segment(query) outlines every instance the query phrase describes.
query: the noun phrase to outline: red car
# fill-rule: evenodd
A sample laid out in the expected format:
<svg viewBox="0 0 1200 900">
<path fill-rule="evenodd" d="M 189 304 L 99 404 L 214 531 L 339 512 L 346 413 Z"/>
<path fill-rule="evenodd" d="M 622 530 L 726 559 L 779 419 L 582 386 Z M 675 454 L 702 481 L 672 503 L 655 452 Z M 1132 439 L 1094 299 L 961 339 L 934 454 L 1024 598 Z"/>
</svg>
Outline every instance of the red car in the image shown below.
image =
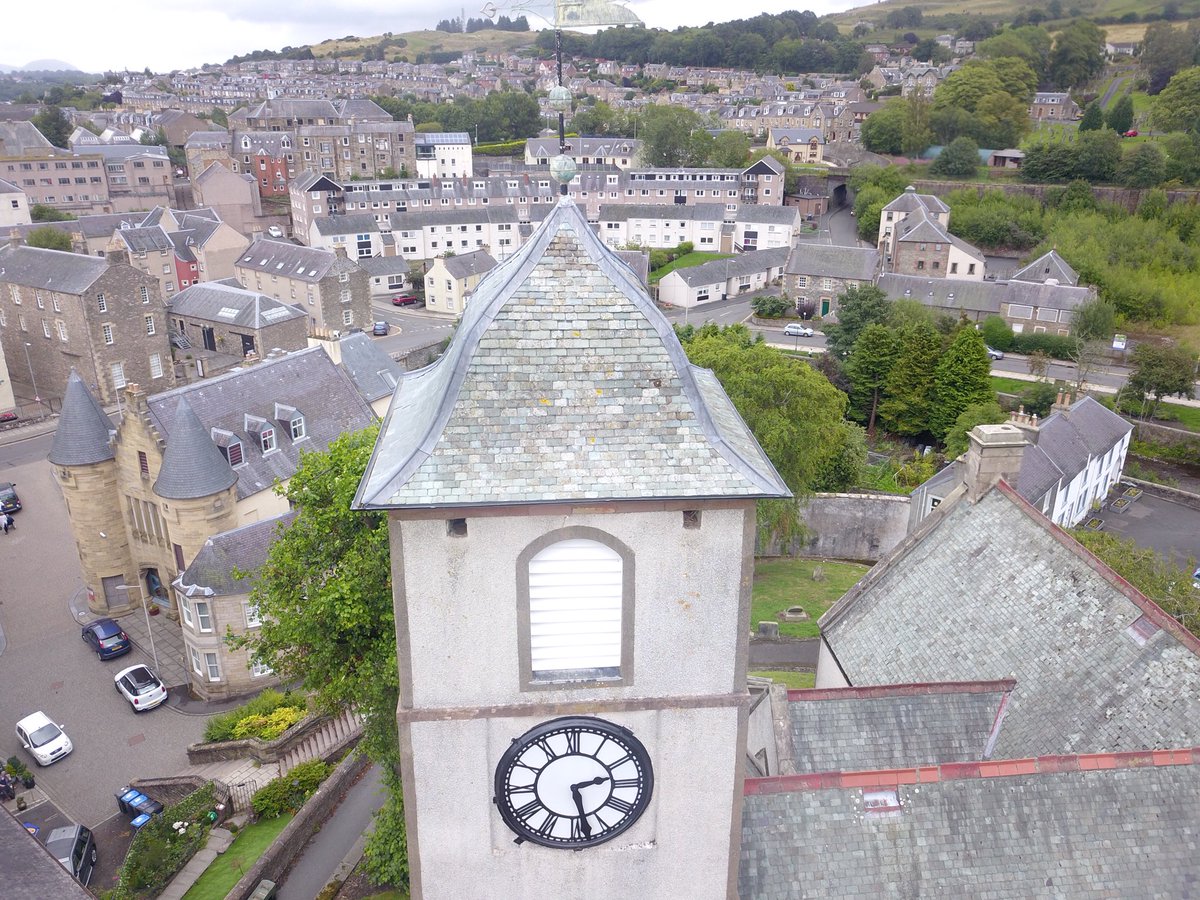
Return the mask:
<svg viewBox="0 0 1200 900">
<path fill-rule="evenodd" d="M 1123 137 L 1137 137 L 1139 134 L 1138 130 L 1132 129 L 1123 133 Z"/>
<path fill-rule="evenodd" d="M 403 294 L 392 297 L 392 304 L 396 306 L 409 306 L 419 304 L 419 299 L 417 296 L 410 294 Z"/>
</svg>

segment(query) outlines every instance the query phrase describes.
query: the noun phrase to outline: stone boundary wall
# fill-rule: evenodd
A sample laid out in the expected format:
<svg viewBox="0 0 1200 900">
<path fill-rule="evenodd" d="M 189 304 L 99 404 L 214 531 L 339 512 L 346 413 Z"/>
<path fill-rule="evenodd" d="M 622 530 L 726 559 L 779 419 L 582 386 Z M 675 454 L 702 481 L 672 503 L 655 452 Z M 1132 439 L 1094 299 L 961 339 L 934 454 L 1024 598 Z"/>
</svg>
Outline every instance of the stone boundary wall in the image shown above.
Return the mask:
<svg viewBox="0 0 1200 900">
<path fill-rule="evenodd" d="M 804 537 L 785 547 L 776 541 L 768 541 L 760 534 L 755 554 L 766 557 L 779 556 L 850 560 L 874 563 L 886 555 L 907 536 L 911 497 L 886 494 L 831 494 L 816 494 L 801 509 L 800 514 L 807 531 Z"/>
<path fill-rule="evenodd" d="M 1123 475 L 1121 481 L 1133 483 L 1146 493 L 1181 503 L 1195 509 L 1200 510 L 1200 495 L 1187 491 L 1153 482 L 1149 482 Z"/>
<path fill-rule="evenodd" d="M 279 762 L 291 748 L 332 720 L 327 716 L 310 716 L 288 729 L 279 737 L 270 742 L 255 738 L 249 738 L 230 741 L 190 744 L 187 749 L 189 763 L 195 765 L 253 757 L 261 763 Z"/>
<path fill-rule="evenodd" d="M 246 900 L 264 878 L 278 883 L 295 858 L 338 804 L 344 793 L 370 764 L 364 753 L 351 752 L 325 780 L 257 861 L 227 895 L 227 900 Z"/>
<path fill-rule="evenodd" d="M 915 179 L 910 182 L 918 192 L 942 196 L 957 190 L 974 189 L 980 195 L 987 191 L 1000 190 L 1006 194 L 1028 196 L 1043 200 L 1048 190 L 1065 188 L 1066 184 L 1048 184 L 1017 182 L 988 183 L 944 181 L 925 179 Z M 1120 205 L 1131 213 L 1135 212 L 1143 196 L 1148 190 L 1106 186 L 1092 186 L 1093 195 L 1099 200 Z M 1196 203 L 1200 195 L 1196 189 L 1166 190 L 1168 202 Z"/>
<path fill-rule="evenodd" d="M 1152 422 L 1142 422 L 1137 420 L 1126 418 L 1134 427 L 1134 437 L 1139 440 L 1173 446 L 1183 444 L 1195 444 L 1200 454 L 1200 433 Z"/>
</svg>

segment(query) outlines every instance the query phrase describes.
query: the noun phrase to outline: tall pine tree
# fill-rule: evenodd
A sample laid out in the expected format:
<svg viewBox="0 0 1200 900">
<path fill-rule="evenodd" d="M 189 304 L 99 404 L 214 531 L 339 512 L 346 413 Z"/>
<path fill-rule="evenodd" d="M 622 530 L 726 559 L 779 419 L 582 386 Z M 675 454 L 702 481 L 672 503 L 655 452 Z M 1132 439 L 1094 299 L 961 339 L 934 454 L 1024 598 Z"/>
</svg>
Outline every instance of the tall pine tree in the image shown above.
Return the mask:
<svg viewBox="0 0 1200 900">
<path fill-rule="evenodd" d="M 934 399 L 934 374 L 938 358 L 942 351 L 942 338 L 932 325 L 922 321 L 900 332 L 898 356 L 888 376 L 884 399 L 880 406 L 880 423 L 885 429 L 901 435 L 914 436 L 932 431 L 930 421 Z"/>
<path fill-rule="evenodd" d="M 931 412 L 930 429 L 937 438 L 943 439 L 954 424 L 959 415 L 970 406 L 996 400 L 990 381 L 990 363 L 981 333 L 967 325 L 959 329 L 950 345 L 937 362 L 934 379 L 934 402 Z"/>
</svg>

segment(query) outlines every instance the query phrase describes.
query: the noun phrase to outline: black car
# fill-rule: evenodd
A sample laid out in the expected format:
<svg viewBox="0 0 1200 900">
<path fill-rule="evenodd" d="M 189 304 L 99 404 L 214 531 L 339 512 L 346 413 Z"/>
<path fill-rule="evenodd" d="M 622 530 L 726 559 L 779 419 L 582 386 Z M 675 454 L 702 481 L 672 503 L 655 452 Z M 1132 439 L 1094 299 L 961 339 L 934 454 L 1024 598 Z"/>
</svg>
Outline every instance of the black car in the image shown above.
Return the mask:
<svg viewBox="0 0 1200 900">
<path fill-rule="evenodd" d="M 0 512 L 7 513 L 15 512 L 22 509 L 22 505 L 18 495 L 15 489 L 15 484 L 8 482 L 0 482 Z"/>
<path fill-rule="evenodd" d="M 80 882 L 85 886 L 89 884 L 97 859 L 97 849 L 92 831 L 83 825 L 71 825 L 54 829 L 46 840 L 46 847 L 57 860 Z"/>
<path fill-rule="evenodd" d="M 104 660 L 113 658 L 130 652 L 132 645 L 127 635 L 116 621 L 108 617 L 95 620 L 82 627 L 81 638 L 96 652 L 99 659 Z"/>
</svg>

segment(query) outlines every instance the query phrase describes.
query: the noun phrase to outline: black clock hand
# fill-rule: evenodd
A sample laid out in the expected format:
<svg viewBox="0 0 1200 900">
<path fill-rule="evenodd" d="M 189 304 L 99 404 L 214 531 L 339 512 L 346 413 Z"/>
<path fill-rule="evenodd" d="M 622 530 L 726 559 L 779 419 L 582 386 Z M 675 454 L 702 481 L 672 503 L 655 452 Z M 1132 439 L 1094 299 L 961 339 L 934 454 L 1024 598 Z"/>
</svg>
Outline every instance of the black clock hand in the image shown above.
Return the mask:
<svg viewBox="0 0 1200 900">
<path fill-rule="evenodd" d="M 578 811 L 580 820 L 580 829 L 585 837 L 591 837 L 591 827 L 587 820 L 587 814 L 584 809 L 581 793 L 579 789 L 579 785 L 572 785 L 570 789 L 574 803 Z M 591 784 L 591 782 L 586 782 L 583 784 Z"/>
<path fill-rule="evenodd" d="M 579 788 L 601 784 L 609 779 L 608 777 L 600 776 L 596 776 L 595 778 L 569 786 L 572 792 L 573 793 L 577 792 Z"/>
</svg>

